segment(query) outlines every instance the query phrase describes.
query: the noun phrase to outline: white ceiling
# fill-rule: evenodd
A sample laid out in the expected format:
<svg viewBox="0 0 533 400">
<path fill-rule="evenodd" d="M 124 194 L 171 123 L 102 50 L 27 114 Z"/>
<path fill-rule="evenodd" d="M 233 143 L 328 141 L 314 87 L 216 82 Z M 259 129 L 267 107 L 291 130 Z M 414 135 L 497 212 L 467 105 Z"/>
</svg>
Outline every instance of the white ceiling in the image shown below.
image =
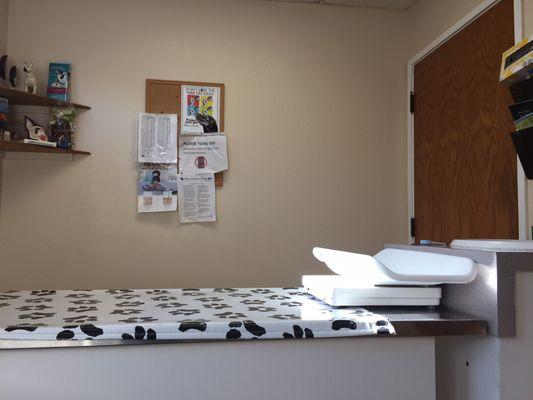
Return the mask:
<svg viewBox="0 0 533 400">
<path fill-rule="evenodd" d="M 377 8 L 381 8 L 399 10 L 405 10 L 409 8 L 416 0 L 269 0 L 272 1 L 276 1 L 296 3 L 311 3 L 329 5 L 338 5 L 356 7 Z"/>
</svg>

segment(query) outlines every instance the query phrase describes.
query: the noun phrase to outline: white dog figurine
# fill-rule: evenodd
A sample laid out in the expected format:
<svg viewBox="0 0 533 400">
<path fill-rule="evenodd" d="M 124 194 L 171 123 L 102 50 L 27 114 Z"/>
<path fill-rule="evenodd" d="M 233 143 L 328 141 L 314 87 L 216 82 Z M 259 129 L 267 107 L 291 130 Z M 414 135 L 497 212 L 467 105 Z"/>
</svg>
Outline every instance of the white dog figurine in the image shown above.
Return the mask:
<svg viewBox="0 0 533 400">
<path fill-rule="evenodd" d="M 25 91 L 28 93 L 32 94 L 36 94 L 37 92 L 37 81 L 34 73 L 33 72 L 33 64 L 30 60 L 30 62 L 24 61 L 23 67 L 23 71 L 26 73 L 24 85 L 25 85 Z"/>
</svg>

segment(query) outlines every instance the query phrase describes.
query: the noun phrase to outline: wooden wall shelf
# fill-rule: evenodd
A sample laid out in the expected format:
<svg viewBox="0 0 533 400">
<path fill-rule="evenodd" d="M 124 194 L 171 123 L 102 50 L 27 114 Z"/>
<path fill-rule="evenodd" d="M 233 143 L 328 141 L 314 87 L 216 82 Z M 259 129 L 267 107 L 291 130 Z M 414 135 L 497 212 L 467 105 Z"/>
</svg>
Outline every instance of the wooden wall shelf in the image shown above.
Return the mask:
<svg viewBox="0 0 533 400">
<path fill-rule="evenodd" d="M 31 94 L 21 91 L 4 87 L 0 87 L 0 97 L 8 99 L 10 105 L 24 105 L 33 106 L 56 107 L 70 108 L 71 107 L 81 110 L 88 110 L 92 108 L 85 105 L 74 103 L 65 102 L 38 95 Z"/>
<path fill-rule="evenodd" d="M 91 153 L 85 151 L 70 149 L 66 149 L 50 147 L 28 144 L 23 143 L 7 142 L 0 142 L 0 151 L 11 152 L 34 153 L 52 153 L 59 154 L 82 155 L 91 155 Z"/>
</svg>

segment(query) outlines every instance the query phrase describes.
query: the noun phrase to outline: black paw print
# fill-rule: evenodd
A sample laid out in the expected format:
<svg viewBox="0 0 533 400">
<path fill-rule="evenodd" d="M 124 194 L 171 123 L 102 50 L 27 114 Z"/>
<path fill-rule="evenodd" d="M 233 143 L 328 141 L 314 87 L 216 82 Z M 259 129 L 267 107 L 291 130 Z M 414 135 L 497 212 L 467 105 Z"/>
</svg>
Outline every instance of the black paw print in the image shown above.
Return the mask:
<svg viewBox="0 0 533 400">
<path fill-rule="evenodd" d="M 134 290 L 128 289 L 109 289 L 104 292 L 110 294 L 116 295 L 114 294 L 130 293 L 134 292 Z"/>
<path fill-rule="evenodd" d="M 273 293 L 273 291 L 269 289 L 261 288 L 251 289 L 252 294 L 253 293 L 260 294 L 269 294 Z"/>
<path fill-rule="evenodd" d="M 93 297 L 94 295 L 86 293 L 73 293 L 66 295 L 65 298 L 86 299 L 87 298 Z"/>
<path fill-rule="evenodd" d="M 122 339 L 125 340 L 156 340 L 157 336 L 155 331 L 152 329 L 145 330 L 144 327 L 140 326 L 136 326 L 134 336 L 130 334 L 126 333 L 122 334 Z"/>
<path fill-rule="evenodd" d="M 77 305 L 91 305 L 101 303 L 102 301 L 94 299 L 82 299 L 80 300 L 73 300 L 69 301 L 69 303 Z"/>
<path fill-rule="evenodd" d="M 1 293 L 0 296 L 0 300 L 11 300 L 19 298 L 21 296 L 16 295 L 8 294 Z"/>
<path fill-rule="evenodd" d="M 163 309 L 173 308 L 177 308 L 185 306 L 187 304 L 176 302 L 171 302 L 167 303 L 160 303 L 155 306 L 156 307 Z"/>
<path fill-rule="evenodd" d="M 232 293 L 227 296 L 238 298 L 245 298 L 250 297 L 253 295 L 249 293 Z"/>
<path fill-rule="evenodd" d="M 43 326 L 45 324 L 37 323 L 33 324 L 21 323 L 23 324 L 11 325 L 6 327 L 5 330 L 6 332 L 10 332 L 18 330 L 22 330 L 28 332 L 32 332 L 36 330 L 39 326 Z"/>
<path fill-rule="evenodd" d="M 300 319 L 300 316 L 293 314 L 276 314 L 269 317 L 272 318 L 280 320 L 289 320 Z"/>
<path fill-rule="evenodd" d="M 288 307 L 297 307 L 302 306 L 303 303 L 295 301 L 292 301 L 288 302 L 281 302 L 280 305 Z"/>
<path fill-rule="evenodd" d="M 266 301 L 254 299 L 255 300 L 249 299 L 245 300 L 242 300 L 241 303 L 247 305 L 252 305 L 265 304 L 266 302 Z"/>
<path fill-rule="evenodd" d="M 277 296 L 276 294 L 265 297 L 271 300 L 288 300 L 292 297 L 280 295 L 278 295 Z"/>
<path fill-rule="evenodd" d="M 214 302 L 210 303 L 204 304 L 203 305 L 205 308 L 218 310 L 223 309 L 229 308 L 231 307 L 227 304 L 218 302 Z"/>
<path fill-rule="evenodd" d="M 27 303 L 37 304 L 42 303 L 48 303 L 53 301 L 53 299 L 49 298 L 36 298 L 32 299 L 25 299 L 24 301 Z"/>
<path fill-rule="evenodd" d="M 148 290 L 145 292 L 149 295 L 155 295 L 168 294 L 169 292 L 168 290 L 160 289 L 154 289 L 152 290 Z"/>
<path fill-rule="evenodd" d="M 139 298 L 142 297 L 138 294 L 125 293 L 120 295 L 114 296 L 114 298 L 120 300 L 122 299 L 127 300 L 135 298 Z"/>
<path fill-rule="evenodd" d="M 210 302 L 221 302 L 223 299 L 219 297 L 204 297 L 195 299 L 196 301 L 205 302 L 203 303 Z"/>
<path fill-rule="evenodd" d="M 293 334 L 287 332 L 283 333 L 283 337 L 286 339 L 294 339 L 309 338 L 313 338 L 314 336 L 312 329 L 306 328 L 303 331 L 301 327 L 297 325 L 293 325 Z"/>
<path fill-rule="evenodd" d="M 213 292 L 222 293 L 233 293 L 238 291 L 237 289 L 231 288 L 217 288 L 213 289 Z"/>
<path fill-rule="evenodd" d="M 82 313 L 94 311 L 97 311 L 98 309 L 97 307 L 93 306 L 87 306 L 83 305 L 85 306 L 73 307 L 69 307 L 68 306 L 67 311 L 71 312 Z"/>
<path fill-rule="evenodd" d="M 152 297 L 151 300 L 156 301 L 167 302 L 175 300 L 177 300 L 177 298 L 173 296 L 170 296 L 162 295 L 160 296 Z"/>
<path fill-rule="evenodd" d="M 174 315 L 183 315 L 188 316 L 198 314 L 200 313 L 200 310 L 196 309 L 176 309 L 178 310 L 169 311 L 169 314 Z"/>
<path fill-rule="evenodd" d="M 248 317 L 244 314 L 239 312 L 226 312 L 222 313 L 214 314 L 216 316 L 223 319 L 229 319 L 227 318 L 235 319 L 240 318 L 244 318 Z"/>
<path fill-rule="evenodd" d="M 30 295 L 35 296 L 51 296 L 56 294 L 56 290 L 34 290 L 30 292 Z"/>
<path fill-rule="evenodd" d="M 256 306 L 258 307 L 248 307 L 248 311 L 267 312 L 271 312 L 276 311 L 276 308 L 270 307 L 260 306 Z"/>
<path fill-rule="evenodd" d="M 123 319 L 119 320 L 119 322 L 130 323 L 140 323 L 153 322 L 157 321 L 157 318 L 149 317 L 129 317 L 131 318 Z"/>
<path fill-rule="evenodd" d="M 93 322 L 97 321 L 97 317 L 95 316 L 81 315 L 78 316 L 66 317 L 62 319 L 67 323 L 74 323 L 72 322 L 78 323 Z"/>
<path fill-rule="evenodd" d="M 35 312 L 34 312 L 33 313 L 27 314 L 23 314 L 18 316 L 19 320 L 28 319 L 34 320 L 37 319 L 49 318 L 55 315 L 56 313 Z"/>
<path fill-rule="evenodd" d="M 143 302 L 141 301 L 133 301 L 129 302 L 127 301 L 123 301 L 125 302 L 116 303 L 115 305 L 118 307 L 137 307 L 146 303 Z"/>
<path fill-rule="evenodd" d="M 124 309 L 116 309 L 111 312 L 111 314 L 118 315 L 133 315 L 140 314 L 145 310 L 139 309 L 126 308 Z"/>
<path fill-rule="evenodd" d="M 185 288 L 184 290 L 182 293 L 183 296 L 196 297 L 202 296 L 206 296 L 206 294 L 205 292 L 193 291 L 192 292 L 193 289 L 189 289 L 187 290 L 191 290 L 191 291 L 184 291 L 186 290 Z"/>
<path fill-rule="evenodd" d="M 25 312 L 30 311 L 41 311 L 46 309 L 50 309 L 53 307 L 43 304 L 39 304 L 35 305 L 29 305 L 21 306 L 16 308 L 17 310 Z M 7 303 L 2 303 L 5 304 L 10 305 Z"/>
</svg>

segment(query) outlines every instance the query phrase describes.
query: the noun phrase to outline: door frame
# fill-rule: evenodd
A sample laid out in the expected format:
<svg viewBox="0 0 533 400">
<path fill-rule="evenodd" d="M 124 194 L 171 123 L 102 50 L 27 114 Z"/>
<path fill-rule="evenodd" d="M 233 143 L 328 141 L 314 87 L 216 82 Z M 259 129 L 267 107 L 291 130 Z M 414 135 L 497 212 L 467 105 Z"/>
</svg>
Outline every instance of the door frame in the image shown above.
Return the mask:
<svg viewBox="0 0 533 400">
<path fill-rule="evenodd" d="M 448 40 L 475 20 L 489 9 L 501 0 L 485 0 L 425 48 L 418 53 L 408 61 L 407 68 L 407 101 L 408 163 L 408 209 L 407 232 L 408 242 L 413 243 L 410 230 L 410 219 L 415 218 L 414 209 L 414 116 L 411 112 L 410 101 L 410 94 L 414 89 L 414 67 L 420 61 L 443 44 Z M 527 181 L 521 164 L 517 156 L 517 185 L 518 207 L 518 231 L 520 240 L 527 240 Z M 518 43 L 522 38 L 523 33 L 522 12 L 522 0 L 513 0 L 514 16 L 514 35 L 515 43 Z"/>
</svg>

